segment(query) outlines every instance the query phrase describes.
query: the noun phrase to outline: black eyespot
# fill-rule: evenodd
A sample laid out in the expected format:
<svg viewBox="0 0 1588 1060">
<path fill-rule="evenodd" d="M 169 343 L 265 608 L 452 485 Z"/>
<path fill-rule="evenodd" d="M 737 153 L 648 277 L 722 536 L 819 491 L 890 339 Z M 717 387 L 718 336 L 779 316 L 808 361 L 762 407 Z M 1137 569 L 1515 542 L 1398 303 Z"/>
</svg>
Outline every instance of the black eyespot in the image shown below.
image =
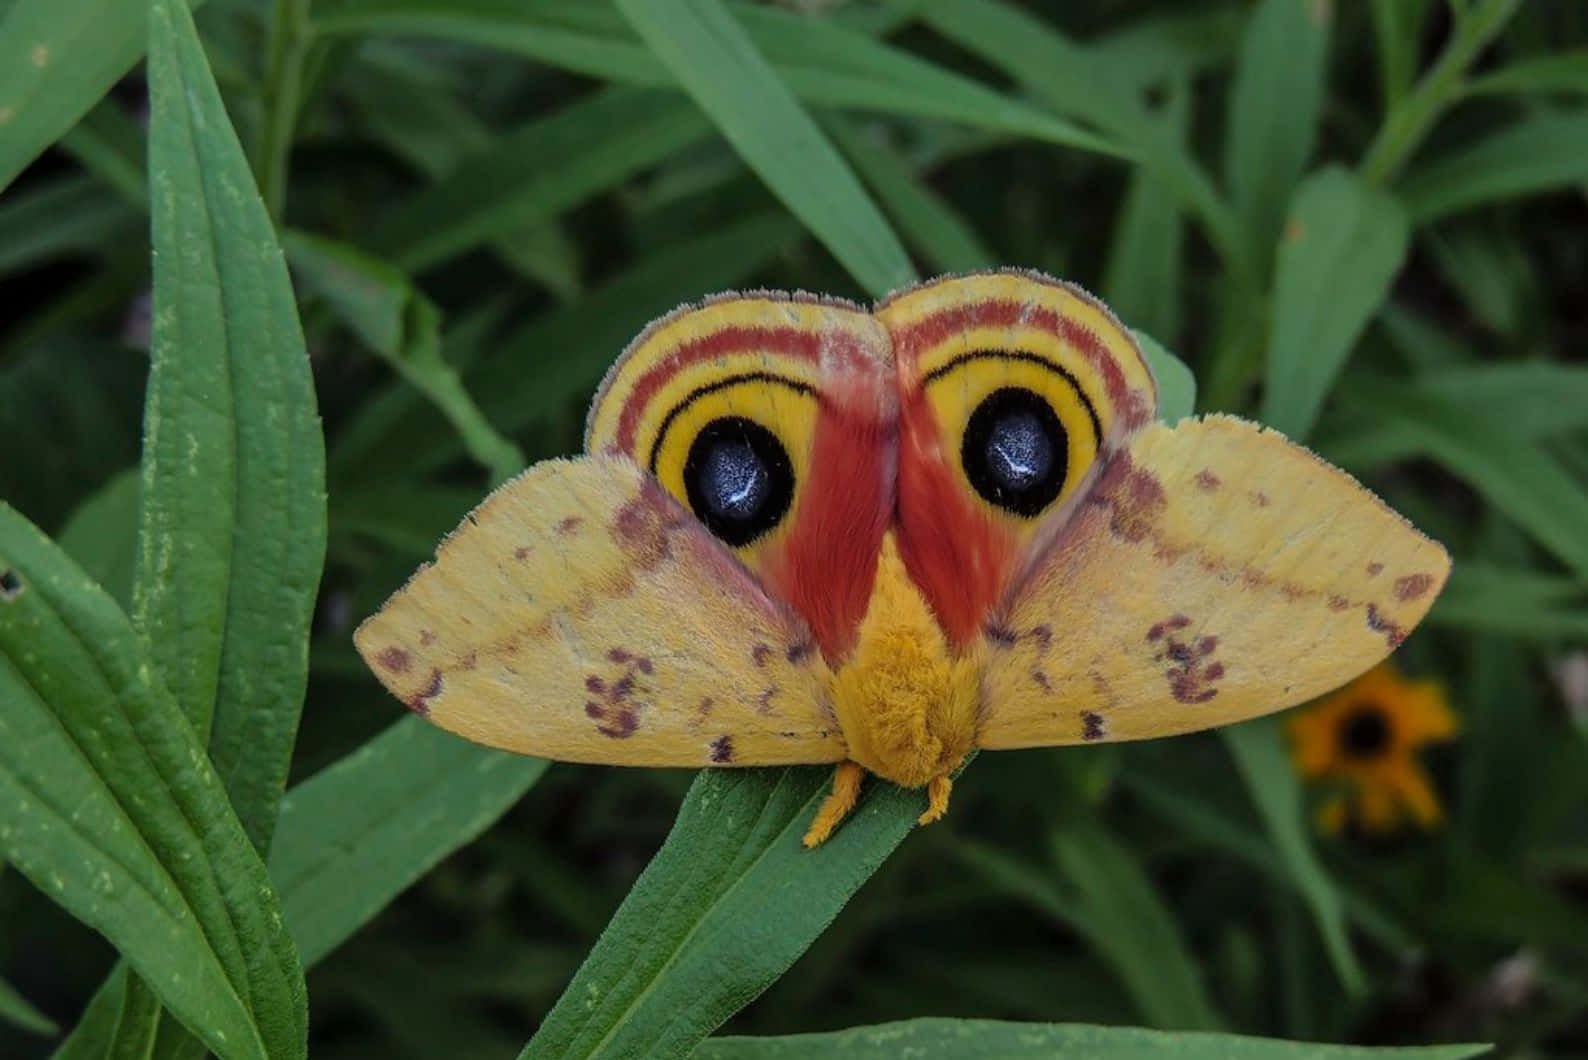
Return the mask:
<svg viewBox="0 0 1588 1060">
<path fill-rule="evenodd" d="M 1030 517 L 1041 513 L 1061 492 L 1067 476 L 1068 442 L 1066 431 L 1050 405 L 1038 394 L 1025 388 L 1008 387 L 995 390 L 976 407 L 967 424 L 961 450 L 962 464 L 973 487 L 986 501 L 1018 515 Z"/>
<path fill-rule="evenodd" d="M 691 509 L 715 536 L 731 546 L 742 546 L 774 528 L 789 510 L 794 490 L 793 467 L 786 451 L 772 431 L 744 417 L 725 417 L 710 421 L 693 440 L 684 467 L 684 483 Z"/>
</svg>

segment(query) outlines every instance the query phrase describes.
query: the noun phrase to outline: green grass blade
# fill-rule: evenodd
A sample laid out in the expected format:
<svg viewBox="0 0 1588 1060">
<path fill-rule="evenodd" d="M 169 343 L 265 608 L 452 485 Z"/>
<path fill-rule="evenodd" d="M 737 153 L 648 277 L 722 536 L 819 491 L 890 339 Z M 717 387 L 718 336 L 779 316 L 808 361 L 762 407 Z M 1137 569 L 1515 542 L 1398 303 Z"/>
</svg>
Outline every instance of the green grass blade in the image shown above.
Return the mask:
<svg viewBox="0 0 1588 1060">
<path fill-rule="evenodd" d="M 634 89 L 607 89 L 499 138 L 491 148 L 464 161 L 445 177 L 396 207 L 372 236 L 371 249 L 406 270 L 417 270 L 440 262 L 511 231 L 552 216 L 622 182 L 631 175 L 708 136 L 710 126 L 686 100 Z"/>
<path fill-rule="evenodd" d="M 1045 1060 L 1060 1056 L 1105 1060 L 1373 1060 L 1463 1060 L 1490 1052 L 1486 1045 L 1373 1048 L 1283 1041 L 1212 1033 L 1174 1033 L 1134 1028 L 1011 1022 L 976 1019 L 925 1018 L 831 1032 L 765 1038 L 727 1037 L 710 1040 L 694 1053 L 695 1060 L 867 1060 L 882 1056 L 905 1056 L 922 1060 Z"/>
<path fill-rule="evenodd" d="M 35 1035 L 53 1037 L 59 1033 L 59 1026 L 30 1002 L 9 983 L 0 978 L 0 1021 Z"/>
<path fill-rule="evenodd" d="M 1459 211 L 1480 205 L 1566 187 L 1588 179 L 1588 111 L 1580 110 L 1548 112 L 1502 126 L 1472 144 L 1427 161 L 1408 173 L 1396 188 L 1414 224 L 1422 226 Z"/>
<path fill-rule="evenodd" d="M 871 295 L 879 297 L 914 280 L 915 270 L 898 239 L 856 177 L 727 9 L 717 0 L 618 0 L 618 5 L 642 37 L 753 171 Z"/>
<path fill-rule="evenodd" d="M 1581 579 L 1521 569 L 1509 569 L 1481 563 L 1465 562 L 1454 567 L 1451 579 L 1428 616 L 1429 623 L 1474 632 L 1494 633 L 1507 636 L 1580 639 L 1588 636 L 1588 585 Z"/>
<path fill-rule="evenodd" d="M 1243 33 L 1230 96 L 1222 169 L 1233 205 L 1243 221 L 1253 260 L 1266 264 L 1272 257 L 1287 205 L 1312 152 L 1323 107 L 1331 6 L 1306 0 L 1261 0 L 1248 20 Z"/>
<path fill-rule="evenodd" d="M 308 630 L 325 550 L 324 456 L 314 389 L 291 285 L 270 223 L 220 99 L 186 7 L 161 1 L 152 7 L 150 175 L 154 253 L 154 321 L 144 449 L 139 557 L 134 590 L 134 615 L 157 664 L 200 735 L 208 734 L 210 755 L 256 848 L 267 849 L 285 781 L 306 683 Z"/>
<path fill-rule="evenodd" d="M 303 978 L 266 874 L 194 733 L 153 667 L 129 621 L 113 601 L 53 544 L 7 505 L 0 509 L 0 768 L 0 853 L 42 891 L 111 941 L 157 991 L 162 1001 L 218 1056 L 255 1059 L 303 1057 L 306 1021 Z"/>
<path fill-rule="evenodd" d="M 925 184 L 900 154 L 865 128 L 832 114 L 824 124 L 845 155 L 878 198 L 884 210 L 897 225 L 904 240 L 937 272 L 966 272 L 996 267 L 1000 260 L 950 204 Z"/>
<path fill-rule="evenodd" d="M 1113 235 L 1101 285 L 1102 296 L 1115 313 L 1134 327 L 1173 340 L 1179 336 L 1184 297 L 1185 239 L 1184 209 L 1158 171 L 1138 166 L 1130 175 L 1128 187 Z M 1159 118 L 1176 144 L 1183 144 L 1188 131 L 1190 112 L 1190 86 L 1184 79 L 1177 79 L 1171 84 Z"/>
<path fill-rule="evenodd" d="M 139 220 L 139 214 L 95 179 L 79 174 L 34 182 L 0 200 L 0 278 L 68 256 L 99 256 L 106 241 L 131 236 Z"/>
<path fill-rule="evenodd" d="M 280 893 L 283 915 L 306 967 L 318 962 L 442 858 L 478 835 L 523 795 L 545 770 L 547 762 L 477 747 L 415 718 L 404 718 L 358 750 L 293 788 L 283 802 L 280 827 L 270 855 L 270 873 Z"/>
<path fill-rule="evenodd" d="M 872 780 L 856 810 L 827 843 L 812 852 L 801 847 L 801 837 L 830 783 L 830 768 L 702 770 L 691 788 L 668 839 L 632 889 L 574 979 L 520 1057 L 524 1058 L 626 1057 L 669 1058 L 688 1056 L 697 1043 L 777 978 L 803 952 L 914 825 L 924 803 L 920 794 Z"/>
<path fill-rule="evenodd" d="M 1077 892 L 1087 936 L 1108 958 L 1140 1003 L 1145 1016 L 1157 1027 L 1187 1030 L 1218 1029 L 1222 1024 L 1206 993 L 1200 969 L 1185 943 L 1177 922 L 1135 852 L 1108 833 L 1095 818 L 1077 817 L 1061 826 L 1050 839 L 1054 859 Z"/>
<path fill-rule="evenodd" d="M 1341 898 L 1313 849 L 1307 828 L 1300 785 L 1288 758 L 1277 719 L 1269 718 L 1228 727 L 1220 731 L 1277 852 L 1294 885 L 1310 909 L 1336 973 L 1348 992 L 1358 995 L 1364 988 L 1362 970 L 1349 941 Z"/>
<path fill-rule="evenodd" d="M 1388 295 L 1390 284 L 1406 253 L 1410 230 L 1397 202 L 1337 166 L 1311 175 L 1297 190 L 1279 249 L 1261 419 L 1296 440 L 1304 439 L 1311 431 L 1326 398 L 1363 329 Z"/>
<path fill-rule="evenodd" d="M 1555 94 L 1588 95 L 1588 48 L 1578 48 L 1554 54 L 1546 54 L 1516 61 L 1469 81 L 1465 88 L 1467 95 L 1506 94 Z"/>
<path fill-rule="evenodd" d="M 103 588 L 125 609 L 130 607 L 134 567 L 136 563 L 136 530 L 140 499 L 141 477 L 137 469 L 128 469 L 112 476 L 103 486 L 81 503 L 61 529 L 57 543 Z"/>
</svg>

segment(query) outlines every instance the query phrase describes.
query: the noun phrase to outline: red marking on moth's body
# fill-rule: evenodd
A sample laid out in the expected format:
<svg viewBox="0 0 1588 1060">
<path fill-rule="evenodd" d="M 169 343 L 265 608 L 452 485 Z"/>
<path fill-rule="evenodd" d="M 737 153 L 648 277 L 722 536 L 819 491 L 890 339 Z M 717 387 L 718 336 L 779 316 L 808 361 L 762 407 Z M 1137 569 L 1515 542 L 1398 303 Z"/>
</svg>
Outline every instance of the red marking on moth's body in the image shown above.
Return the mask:
<svg viewBox="0 0 1588 1060">
<path fill-rule="evenodd" d="M 1128 430 L 1147 424 L 1153 414 L 1150 398 L 1128 387 L 1118 361 L 1098 336 L 1084 325 L 1051 309 L 1013 300 L 989 300 L 943 309 L 893 332 L 895 355 L 900 363 L 914 364 L 923 352 L 968 329 L 1025 327 L 1049 333 L 1078 352 L 1102 377 L 1109 401 L 1116 415 Z"/>
<path fill-rule="evenodd" d="M 409 670 L 411 663 L 411 657 L 409 652 L 402 648 L 393 646 L 382 650 L 377 657 L 377 662 L 385 669 L 394 673 L 404 673 Z"/>
<path fill-rule="evenodd" d="M 614 518 L 611 529 L 614 538 L 638 569 L 643 572 L 650 572 L 672 559 L 671 535 L 686 523 L 688 518 L 683 511 L 654 479 L 644 479 L 639 495 L 621 507 Z"/>
<path fill-rule="evenodd" d="M 1222 480 L 1209 469 L 1203 468 L 1195 477 L 1194 481 L 1200 489 L 1210 492 L 1217 490 L 1222 485 Z"/>
<path fill-rule="evenodd" d="M 891 499 L 895 470 L 895 453 L 892 446 L 893 424 L 873 413 L 867 414 L 824 404 L 816 423 L 809 464 L 813 471 L 805 479 L 784 547 L 762 558 L 761 574 L 768 591 L 804 618 L 819 649 L 830 663 L 836 664 L 848 655 L 870 600 L 883 537 L 892 517 Z"/>
<path fill-rule="evenodd" d="M 429 702 L 441 693 L 443 683 L 441 672 L 437 669 L 432 669 L 430 681 L 424 690 L 408 698 L 405 703 L 413 712 L 421 716 L 428 716 L 429 710 Z"/>
<path fill-rule="evenodd" d="M 1419 573 L 1398 578 L 1394 583 L 1394 592 L 1397 600 L 1405 602 L 1417 599 L 1427 593 L 1434 583 L 1434 577 L 1426 573 Z"/>
<path fill-rule="evenodd" d="M 1176 701 L 1188 704 L 1208 702 L 1219 694 L 1215 684 L 1224 677 L 1225 669 L 1222 663 L 1212 659 L 1219 643 L 1217 635 L 1202 635 L 1192 643 L 1175 635 L 1191 623 L 1186 615 L 1178 614 L 1151 627 L 1147 638 L 1149 643 L 1162 643 L 1162 649 L 1154 655 L 1155 661 L 1173 663 L 1165 672 L 1171 694 Z"/>
<path fill-rule="evenodd" d="M 640 687 L 638 676 L 653 674 L 654 666 L 648 658 L 635 655 L 621 648 L 611 648 L 605 654 L 606 660 L 622 670 L 614 677 L 604 678 L 597 674 L 587 674 L 584 684 L 586 691 L 595 698 L 587 700 L 584 707 L 585 714 L 597 723 L 596 732 L 611 738 L 627 739 L 639 728 L 639 713 L 650 704 L 636 695 L 648 693 L 649 689 Z"/>
<path fill-rule="evenodd" d="M 1375 604 L 1369 603 L 1366 609 L 1366 621 L 1369 629 L 1384 635 L 1391 649 L 1398 647 L 1406 638 L 1406 634 L 1398 624 L 1382 616 Z"/>
</svg>

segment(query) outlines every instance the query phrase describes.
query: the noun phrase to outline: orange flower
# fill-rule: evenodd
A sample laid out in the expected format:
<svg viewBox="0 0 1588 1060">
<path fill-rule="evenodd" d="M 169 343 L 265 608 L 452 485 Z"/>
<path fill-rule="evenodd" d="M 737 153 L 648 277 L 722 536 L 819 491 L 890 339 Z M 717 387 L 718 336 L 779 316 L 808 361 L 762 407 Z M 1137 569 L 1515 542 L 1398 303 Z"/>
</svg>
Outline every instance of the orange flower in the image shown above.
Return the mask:
<svg viewBox="0 0 1588 1060">
<path fill-rule="evenodd" d="M 1338 782 L 1344 790 L 1324 803 L 1318 814 L 1319 829 L 1335 834 L 1351 819 L 1366 833 L 1391 833 L 1409 820 L 1426 829 L 1438 825 L 1443 814 L 1437 795 L 1415 752 L 1424 745 L 1453 739 L 1458 726 L 1441 685 L 1431 680 L 1409 681 L 1388 661 L 1294 715 L 1287 722 L 1295 768 L 1305 779 Z"/>
</svg>

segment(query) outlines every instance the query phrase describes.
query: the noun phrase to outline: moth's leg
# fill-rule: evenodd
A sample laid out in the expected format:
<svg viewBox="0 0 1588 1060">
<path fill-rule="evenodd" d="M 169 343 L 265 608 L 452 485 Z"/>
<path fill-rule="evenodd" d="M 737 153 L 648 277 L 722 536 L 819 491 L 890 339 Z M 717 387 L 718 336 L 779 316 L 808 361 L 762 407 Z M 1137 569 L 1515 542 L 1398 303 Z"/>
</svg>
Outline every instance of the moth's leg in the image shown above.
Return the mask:
<svg viewBox="0 0 1588 1060">
<path fill-rule="evenodd" d="M 865 771 L 857 762 L 843 761 L 837 767 L 834 774 L 833 789 L 819 808 L 803 840 L 804 847 L 813 848 L 828 839 L 837 826 L 853 809 L 858 799 Z"/>
<path fill-rule="evenodd" d="M 928 808 L 918 817 L 918 824 L 923 825 L 932 823 L 943 817 L 947 810 L 952 786 L 952 779 L 946 775 L 932 778 L 928 787 Z"/>
</svg>

